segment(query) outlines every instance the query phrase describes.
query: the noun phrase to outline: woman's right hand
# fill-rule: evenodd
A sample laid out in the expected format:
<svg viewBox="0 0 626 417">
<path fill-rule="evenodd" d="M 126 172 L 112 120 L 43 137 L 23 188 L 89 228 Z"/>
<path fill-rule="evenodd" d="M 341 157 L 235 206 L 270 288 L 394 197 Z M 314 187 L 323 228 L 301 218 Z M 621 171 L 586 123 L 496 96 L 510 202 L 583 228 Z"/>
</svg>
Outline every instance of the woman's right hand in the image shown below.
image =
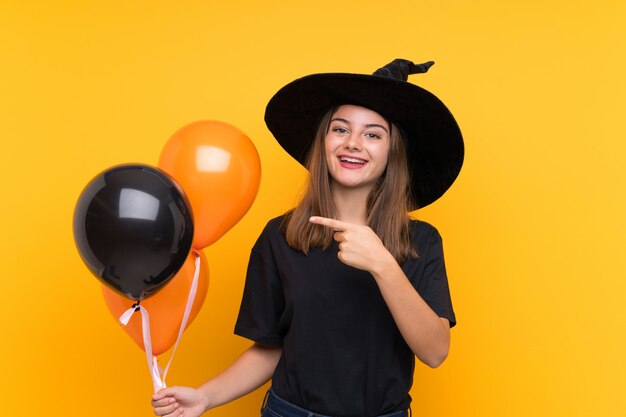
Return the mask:
<svg viewBox="0 0 626 417">
<path fill-rule="evenodd" d="M 282 353 L 282 346 L 264 346 L 256 343 L 246 351 L 238 359 L 219 375 L 203 384 L 197 389 L 185 387 L 171 387 L 165 388 L 153 395 L 152 400 L 155 415 L 169 417 L 199 417 L 208 410 L 230 402 L 260 387 L 270 379 L 275 370 Z"/>
<path fill-rule="evenodd" d="M 197 417 L 202 415 L 208 408 L 207 400 L 201 390 L 187 387 L 168 387 L 161 390 L 152 396 L 152 405 L 154 408 L 154 414 L 158 416 L 171 417 L 176 417 L 180 416 L 189 417 Z"/>
</svg>

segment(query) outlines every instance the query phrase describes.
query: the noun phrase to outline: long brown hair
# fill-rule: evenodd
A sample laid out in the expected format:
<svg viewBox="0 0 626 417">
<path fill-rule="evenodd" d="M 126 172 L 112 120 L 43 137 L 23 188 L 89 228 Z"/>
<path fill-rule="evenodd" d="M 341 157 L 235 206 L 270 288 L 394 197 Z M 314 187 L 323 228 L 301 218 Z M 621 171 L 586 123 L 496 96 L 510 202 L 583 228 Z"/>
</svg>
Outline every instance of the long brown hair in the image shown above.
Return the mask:
<svg viewBox="0 0 626 417">
<path fill-rule="evenodd" d="M 367 224 L 378 236 L 397 262 L 401 264 L 410 257 L 418 257 L 417 252 L 412 242 L 409 231 L 409 218 L 407 214 L 410 198 L 408 165 L 404 140 L 396 125 L 390 122 L 390 145 L 386 170 L 371 191 L 367 200 Z M 301 200 L 296 207 L 285 215 L 281 227 L 290 246 L 307 254 L 311 247 L 329 248 L 333 241 L 333 233 L 329 228 L 309 223 L 309 217 L 316 216 L 335 218 L 335 208 L 330 189 L 330 176 L 325 155 L 324 142 L 330 123 L 331 117 L 337 109 L 333 108 L 324 115 L 320 122 L 312 145 L 307 158 L 307 166 L 309 173 L 307 186 Z"/>
</svg>

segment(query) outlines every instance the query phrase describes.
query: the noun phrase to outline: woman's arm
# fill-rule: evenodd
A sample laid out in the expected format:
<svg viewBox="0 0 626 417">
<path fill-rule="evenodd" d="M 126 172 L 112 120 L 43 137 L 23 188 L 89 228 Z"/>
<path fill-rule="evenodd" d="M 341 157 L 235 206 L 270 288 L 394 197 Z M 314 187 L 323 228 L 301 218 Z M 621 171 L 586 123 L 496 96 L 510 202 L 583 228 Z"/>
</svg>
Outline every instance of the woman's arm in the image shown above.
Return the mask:
<svg viewBox="0 0 626 417">
<path fill-rule="evenodd" d="M 282 352 L 282 348 L 255 344 L 248 349 L 234 362 L 225 370 L 214 378 L 208 381 L 196 389 L 184 387 L 170 387 L 162 389 L 152 397 L 152 404 L 155 415 L 171 417 L 182 415 L 186 417 L 196 417 L 211 409 L 232 401 L 256 389 L 268 381 L 273 374 Z"/>
<path fill-rule="evenodd" d="M 311 222 L 332 228 L 335 232 L 334 238 L 339 244 L 339 260 L 348 265 L 370 272 L 374 278 L 389 309 L 403 337 L 416 356 L 424 363 L 431 367 L 437 367 L 444 361 L 448 354 L 450 343 L 450 327 L 447 319 L 439 317 L 427 304 L 412 285 L 394 258 L 370 227 L 342 222 L 337 220 L 318 217 L 311 217 Z"/>
<path fill-rule="evenodd" d="M 433 368 L 439 366 L 447 357 L 450 344 L 450 326 L 448 320 L 437 315 L 422 298 L 412 285 L 394 258 L 390 253 L 387 259 L 379 260 L 370 271 L 377 283 L 383 297 L 403 337 L 414 353 L 422 362 Z"/>
</svg>

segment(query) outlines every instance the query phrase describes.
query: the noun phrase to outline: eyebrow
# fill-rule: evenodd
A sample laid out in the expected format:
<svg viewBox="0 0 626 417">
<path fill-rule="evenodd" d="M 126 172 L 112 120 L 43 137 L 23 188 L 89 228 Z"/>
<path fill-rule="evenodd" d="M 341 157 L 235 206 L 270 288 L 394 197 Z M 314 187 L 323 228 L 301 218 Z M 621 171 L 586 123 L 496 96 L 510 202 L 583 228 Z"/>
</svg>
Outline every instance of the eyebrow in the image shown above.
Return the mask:
<svg viewBox="0 0 626 417">
<path fill-rule="evenodd" d="M 389 133 L 388 129 L 383 126 L 384 125 L 376 124 L 366 124 L 365 127 L 368 128 L 374 127 L 378 127 L 382 129 L 386 132 Z M 332 122 L 335 121 L 339 121 L 343 122 L 347 124 L 351 124 L 350 123 L 347 119 L 341 118 L 334 118 L 330 121 Z"/>
</svg>

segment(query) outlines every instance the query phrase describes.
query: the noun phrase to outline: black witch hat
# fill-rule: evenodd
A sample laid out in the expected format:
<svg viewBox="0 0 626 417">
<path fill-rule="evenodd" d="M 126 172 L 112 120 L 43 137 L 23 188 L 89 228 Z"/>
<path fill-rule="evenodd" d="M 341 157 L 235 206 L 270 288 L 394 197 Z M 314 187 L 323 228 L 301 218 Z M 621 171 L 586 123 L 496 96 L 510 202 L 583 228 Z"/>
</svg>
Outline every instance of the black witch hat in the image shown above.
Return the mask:
<svg viewBox="0 0 626 417">
<path fill-rule="evenodd" d="M 433 65 L 432 61 L 417 65 L 407 60 L 397 59 L 372 74 L 326 73 L 309 75 L 291 82 L 278 91 L 267 104 L 265 122 L 279 143 L 291 156 L 304 165 L 321 117 L 332 108 L 345 104 L 357 105 L 373 110 L 400 127 L 406 142 L 407 153 L 411 182 L 412 201 L 410 205 L 411 211 L 426 206 L 441 197 L 457 178 L 463 162 L 464 150 L 462 135 L 454 118 L 445 105 L 432 93 L 407 81 L 409 74 L 424 73 Z"/>
</svg>

